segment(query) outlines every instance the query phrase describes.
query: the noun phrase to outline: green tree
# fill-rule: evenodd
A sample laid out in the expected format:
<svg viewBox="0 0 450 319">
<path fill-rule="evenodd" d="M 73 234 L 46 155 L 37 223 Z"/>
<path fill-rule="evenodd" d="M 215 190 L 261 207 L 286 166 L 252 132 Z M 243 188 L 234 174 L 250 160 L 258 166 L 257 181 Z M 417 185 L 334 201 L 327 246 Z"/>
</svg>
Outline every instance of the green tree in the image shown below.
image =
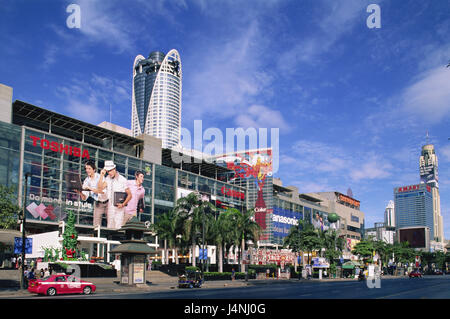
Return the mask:
<svg viewBox="0 0 450 319">
<path fill-rule="evenodd" d="M 382 267 L 388 263 L 389 258 L 391 254 L 390 253 L 392 249 L 392 245 L 389 244 L 383 241 L 375 241 L 374 244 L 374 249 L 378 254 L 380 258 L 379 262 L 381 267 Z"/>
<path fill-rule="evenodd" d="M 174 209 L 183 223 L 183 239 L 191 242 L 192 256 L 192 266 L 196 266 L 195 249 L 198 242 L 202 235 L 204 223 L 206 223 L 207 215 L 208 214 L 212 216 L 216 208 L 211 203 L 206 201 L 202 201 L 200 197 L 196 193 L 192 193 L 187 196 L 178 199 Z"/>
<path fill-rule="evenodd" d="M 332 264 L 334 269 L 336 264 L 335 260 L 341 256 L 344 248 L 345 243 L 343 238 L 338 236 L 337 232 L 333 230 L 332 231 L 328 230 L 329 231 L 323 232 L 322 238 L 323 248 L 325 248 L 325 257 L 330 263 L 330 267 Z"/>
<path fill-rule="evenodd" d="M 300 235 L 299 243 L 300 249 L 308 254 L 308 264 L 310 264 L 311 260 L 310 256 L 312 252 L 317 250 L 321 250 L 323 246 L 323 241 L 320 236 L 318 230 L 314 229 L 314 226 L 304 221 L 300 221 L 298 227 L 299 227 Z"/>
<path fill-rule="evenodd" d="M 4 185 L 0 185 L 0 228 L 5 229 L 18 229 L 18 223 L 17 225 L 18 216 L 21 212 L 20 208 L 17 204 L 17 195 L 15 194 L 14 187 L 8 187 Z"/>
<path fill-rule="evenodd" d="M 283 243 L 283 247 L 291 249 L 293 252 L 297 253 L 301 253 L 302 249 L 301 242 L 300 244 L 301 236 L 301 230 L 297 227 L 291 227 L 288 234 L 284 239 Z"/>
<path fill-rule="evenodd" d="M 75 226 L 76 217 L 73 211 L 69 211 L 68 214 L 67 221 L 63 235 L 63 248 L 62 255 L 65 260 L 76 259 L 78 255 L 78 246 L 77 248 L 78 240 L 78 235 Z"/>
<path fill-rule="evenodd" d="M 240 271 L 244 273 L 244 259 L 243 253 L 245 249 L 245 243 L 250 240 L 254 242 L 257 242 L 259 238 L 261 230 L 259 225 L 254 221 L 254 214 L 255 214 L 253 210 L 247 210 L 243 212 L 236 209 L 230 209 L 230 216 L 233 223 L 234 221 L 234 242 L 237 248 L 240 243 Z"/>
<path fill-rule="evenodd" d="M 177 237 L 178 233 L 177 227 L 177 216 L 174 210 L 170 210 L 158 216 L 154 224 L 151 225 L 151 229 L 155 232 L 160 239 L 164 241 L 164 254 L 165 258 L 164 259 L 163 264 L 168 264 L 168 246 L 175 249 L 176 253 L 176 263 L 178 263 L 178 256 L 176 244 Z"/>
<path fill-rule="evenodd" d="M 230 212 L 221 212 L 217 218 L 214 222 L 211 228 L 211 241 L 218 247 L 217 251 L 218 257 L 218 271 L 223 273 L 223 260 L 224 252 L 227 246 L 231 246 L 233 241 L 233 233 L 232 231 L 234 227 L 233 224 Z"/>
<path fill-rule="evenodd" d="M 364 263 L 369 262 L 371 262 L 374 250 L 374 242 L 371 240 L 362 240 L 355 245 L 352 251 L 352 254 L 356 255 L 362 258 Z"/>
<path fill-rule="evenodd" d="M 403 242 L 401 243 L 395 243 L 392 248 L 392 251 L 396 262 L 406 263 L 410 263 L 414 261 L 417 252 L 412 248 L 409 247 L 409 243 L 407 242 Z"/>
</svg>

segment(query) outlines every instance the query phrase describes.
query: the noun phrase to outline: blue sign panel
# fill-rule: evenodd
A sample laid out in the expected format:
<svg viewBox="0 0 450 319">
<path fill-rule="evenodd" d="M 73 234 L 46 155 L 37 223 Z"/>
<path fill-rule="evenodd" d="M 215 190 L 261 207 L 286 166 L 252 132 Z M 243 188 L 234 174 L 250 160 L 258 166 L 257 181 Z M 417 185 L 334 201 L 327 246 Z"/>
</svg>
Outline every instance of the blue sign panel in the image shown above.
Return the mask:
<svg viewBox="0 0 450 319">
<path fill-rule="evenodd" d="M 199 259 L 202 260 L 202 259 L 207 260 L 207 249 L 199 249 Z"/>
<path fill-rule="evenodd" d="M 273 236 L 278 237 L 285 237 L 289 234 L 290 228 L 298 226 L 298 222 L 302 219 L 302 213 L 298 212 L 295 212 L 278 207 L 274 206 L 273 209 L 272 221 L 273 229 Z"/>
<path fill-rule="evenodd" d="M 14 240 L 14 254 L 21 254 L 22 252 L 22 238 L 20 237 L 15 237 Z M 32 238 L 25 238 L 25 253 L 27 254 L 31 254 L 32 252 Z"/>
</svg>

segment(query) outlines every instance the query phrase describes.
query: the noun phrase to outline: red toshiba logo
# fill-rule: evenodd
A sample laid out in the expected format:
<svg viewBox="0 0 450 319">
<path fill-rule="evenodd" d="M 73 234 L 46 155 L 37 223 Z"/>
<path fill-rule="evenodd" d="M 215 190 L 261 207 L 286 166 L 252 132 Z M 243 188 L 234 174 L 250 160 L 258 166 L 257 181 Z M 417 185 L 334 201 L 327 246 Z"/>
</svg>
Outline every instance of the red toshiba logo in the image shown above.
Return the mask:
<svg viewBox="0 0 450 319">
<path fill-rule="evenodd" d="M 77 147 L 74 147 L 53 141 L 50 141 L 46 139 L 42 139 L 38 137 L 34 136 L 30 136 L 30 137 L 33 141 L 33 146 L 39 146 L 44 149 L 49 149 L 54 152 L 65 153 L 66 155 L 70 155 L 89 159 L 89 153 L 87 149 L 83 150 L 81 153 L 81 149 Z"/>
</svg>

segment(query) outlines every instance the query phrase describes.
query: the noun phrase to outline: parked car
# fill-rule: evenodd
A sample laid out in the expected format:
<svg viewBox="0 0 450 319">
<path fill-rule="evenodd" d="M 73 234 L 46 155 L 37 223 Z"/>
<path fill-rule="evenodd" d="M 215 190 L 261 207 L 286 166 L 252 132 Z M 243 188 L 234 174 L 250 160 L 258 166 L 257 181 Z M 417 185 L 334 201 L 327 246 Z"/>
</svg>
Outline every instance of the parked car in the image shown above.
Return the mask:
<svg viewBox="0 0 450 319">
<path fill-rule="evenodd" d="M 423 275 L 422 274 L 419 270 L 414 270 L 409 273 L 409 278 L 422 278 Z"/>
<path fill-rule="evenodd" d="M 28 288 L 28 292 L 52 296 L 59 294 L 84 294 L 88 295 L 96 291 L 96 286 L 94 283 L 81 280 L 76 277 L 72 275 L 61 274 L 57 274 L 46 277 L 42 279 L 34 279 L 29 281 Z"/>
<path fill-rule="evenodd" d="M 443 272 L 441 270 L 437 269 L 438 270 L 435 270 L 433 274 L 438 275 L 443 275 Z"/>
</svg>

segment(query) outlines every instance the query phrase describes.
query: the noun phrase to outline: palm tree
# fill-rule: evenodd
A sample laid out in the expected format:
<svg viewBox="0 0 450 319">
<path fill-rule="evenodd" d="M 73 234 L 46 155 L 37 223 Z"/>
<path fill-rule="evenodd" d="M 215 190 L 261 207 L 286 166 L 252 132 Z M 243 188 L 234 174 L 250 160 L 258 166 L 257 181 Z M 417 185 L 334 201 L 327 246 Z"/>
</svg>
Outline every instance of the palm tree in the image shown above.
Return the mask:
<svg viewBox="0 0 450 319">
<path fill-rule="evenodd" d="M 335 269 L 335 259 L 339 257 L 341 255 L 344 248 L 345 243 L 343 238 L 339 236 L 338 236 L 337 232 L 333 230 L 334 231 L 327 230 L 329 231 L 323 232 L 323 245 L 325 249 L 325 256 L 328 260 L 330 263 L 330 268 Z"/>
<path fill-rule="evenodd" d="M 169 242 L 169 247 L 174 248 L 176 245 L 176 238 L 177 234 L 176 223 L 176 214 L 174 210 L 171 210 L 167 212 L 158 216 L 157 221 L 151 225 L 151 229 L 155 232 L 160 239 L 164 240 L 164 253 L 165 257 L 163 263 L 164 264 L 168 264 L 168 244 Z M 177 258 L 178 261 L 178 255 Z"/>
<path fill-rule="evenodd" d="M 291 249 L 294 252 L 300 255 L 301 255 L 302 249 L 300 244 L 301 232 L 299 228 L 300 227 L 291 227 L 289 231 L 289 233 L 285 238 L 283 243 L 283 247 Z M 295 270 L 297 273 L 297 261 L 295 264 Z"/>
<path fill-rule="evenodd" d="M 192 265 L 196 267 L 195 250 L 199 237 L 203 232 L 203 226 L 206 221 L 206 214 L 216 211 L 215 208 L 210 202 L 202 201 L 196 193 L 192 193 L 187 196 L 179 199 L 178 200 L 174 209 L 183 223 L 183 236 L 185 240 L 189 240 L 191 242 L 192 256 Z"/>
<path fill-rule="evenodd" d="M 218 254 L 218 271 L 223 273 L 223 264 L 224 246 L 226 251 L 226 246 L 232 242 L 232 234 L 233 224 L 231 220 L 229 212 L 224 212 L 219 214 L 218 218 L 215 220 L 211 228 L 211 241 L 215 243 L 218 248 L 217 252 Z"/>
<path fill-rule="evenodd" d="M 388 258 L 390 249 L 389 244 L 383 241 L 375 241 L 374 244 L 374 248 L 375 250 L 378 254 L 380 258 L 380 265 L 381 269 L 383 267 L 383 263 L 386 264 L 387 264 L 388 260 L 386 259 Z"/>
<path fill-rule="evenodd" d="M 321 239 L 317 230 L 315 230 L 313 225 L 304 221 L 300 221 L 299 224 L 300 236 L 299 245 L 302 251 L 306 251 L 308 254 L 308 265 L 311 261 L 310 259 L 310 255 L 313 251 L 321 249 L 323 245 L 323 241 Z"/>
<path fill-rule="evenodd" d="M 261 230 L 259 225 L 255 222 L 253 218 L 254 214 L 255 214 L 253 210 L 247 210 L 243 212 L 236 209 L 229 209 L 231 221 L 234 223 L 233 233 L 234 235 L 234 243 L 237 248 L 240 243 L 240 271 L 244 272 L 243 253 L 245 249 L 245 243 L 250 240 L 254 242 L 257 242 L 259 238 Z"/>
</svg>

